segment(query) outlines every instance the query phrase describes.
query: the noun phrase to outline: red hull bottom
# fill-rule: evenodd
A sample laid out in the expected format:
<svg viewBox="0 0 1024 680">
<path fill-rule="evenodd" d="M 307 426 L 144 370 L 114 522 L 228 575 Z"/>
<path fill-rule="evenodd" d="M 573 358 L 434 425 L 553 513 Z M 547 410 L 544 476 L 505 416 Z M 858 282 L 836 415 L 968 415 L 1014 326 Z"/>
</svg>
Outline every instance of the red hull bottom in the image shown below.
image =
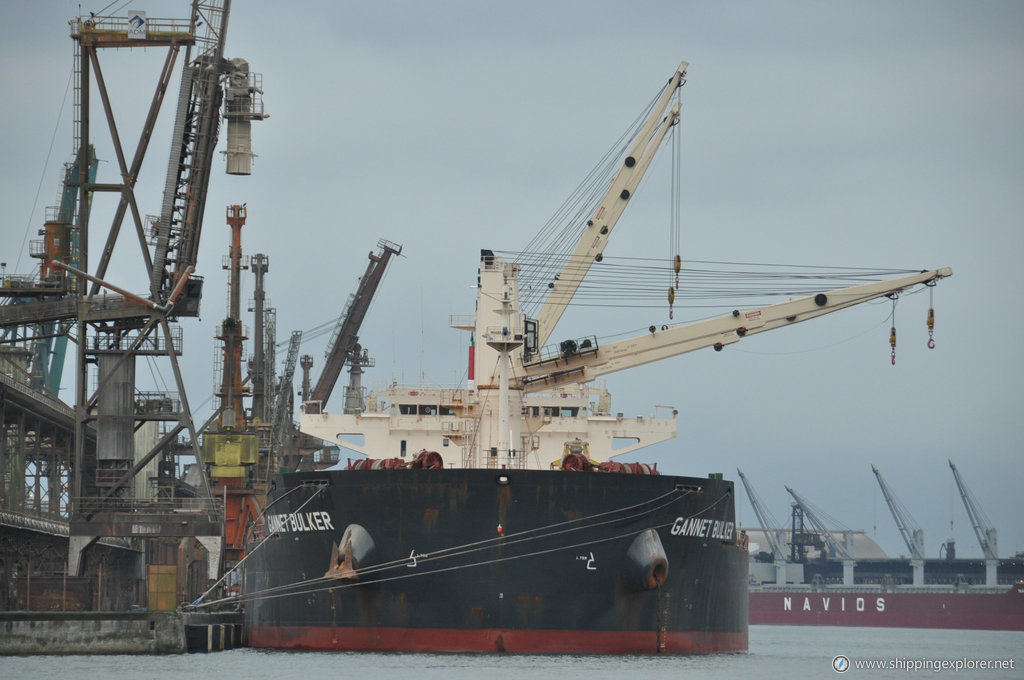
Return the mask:
<svg viewBox="0 0 1024 680">
<path fill-rule="evenodd" d="M 334 650 L 376 652 L 475 652 L 605 654 L 702 654 L 747 651 L 748 633 L 722 632 L 663 632 L 643 631 L 534 630 L 383 628 L 266 627 L 251 627 L 247 629 L 249 647 L 297 650 Z"/>
</svg>

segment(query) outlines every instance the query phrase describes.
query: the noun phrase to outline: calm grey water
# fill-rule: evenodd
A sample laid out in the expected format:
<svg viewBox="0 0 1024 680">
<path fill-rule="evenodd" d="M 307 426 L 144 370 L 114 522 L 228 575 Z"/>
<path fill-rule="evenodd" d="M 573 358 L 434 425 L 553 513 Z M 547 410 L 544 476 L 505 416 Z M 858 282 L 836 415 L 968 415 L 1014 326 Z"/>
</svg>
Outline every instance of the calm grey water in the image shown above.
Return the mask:
<svg viewBox="0 0 1024 680">
<path fill-rule="evenodd" d="M 876 678 L 943 677 L 1001 679 L 1024 679 L 1024 632 L 1008 632 L 770 626 L 750 626 L 750 651 L 738 654 L 689 657 L 522 655 L 306 653 L 241 650 L 202 655 L 140 656 L 0 657 L 0 680 L 26 680 L 40 678 L 126 680 L 193 677 L 208 680 L 397 680 L 405 678 L 420 680 L 528 680 L 550 678 L 561 680 L 590 680 L 632 678 L 786 678 Z M 854 664 L 868 660 L 891 661 L 981 660 L 1014 659 L 1014 668 L 1002 670 L 907 670 L 905 666 L 890 670 L 864 670 L 853 665 L 847 673 L 834 672 L 831 660 L 841 653 Z"/>
</svg>

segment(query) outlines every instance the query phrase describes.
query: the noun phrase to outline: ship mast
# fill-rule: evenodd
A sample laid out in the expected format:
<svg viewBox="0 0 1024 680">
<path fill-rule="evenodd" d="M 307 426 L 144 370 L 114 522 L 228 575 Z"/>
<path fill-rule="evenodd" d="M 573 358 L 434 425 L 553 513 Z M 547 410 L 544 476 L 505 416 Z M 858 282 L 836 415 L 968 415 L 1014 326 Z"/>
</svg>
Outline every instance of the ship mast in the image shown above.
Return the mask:
<svg viewBox="0 0 1024 680">
<path fill-rule="evenodd" d="M 499 352 L 498 361 L 499 380 L 497 450 L 492 449 L 491 458 L 500 453 L 503 466 L 514 467 L 517 450 L 512 447 L 512 442 L 520 442 L 520 417 L 510 418 L 510 400 L 509 377 L 511 365 L 511 352 L 523 346 L 523 336 L 521 328 L 517 334 L 512 326 L 514 291 L 514 265 L 504 264 L 505 281 L 500 294 L 500 309 L 494 310 L 500 314 L 501 324 L 499 328 L 488 328 L 485 335 L 486 344 Z M 519 451 L 521 457 L 523 452 Z"/>
</svg>

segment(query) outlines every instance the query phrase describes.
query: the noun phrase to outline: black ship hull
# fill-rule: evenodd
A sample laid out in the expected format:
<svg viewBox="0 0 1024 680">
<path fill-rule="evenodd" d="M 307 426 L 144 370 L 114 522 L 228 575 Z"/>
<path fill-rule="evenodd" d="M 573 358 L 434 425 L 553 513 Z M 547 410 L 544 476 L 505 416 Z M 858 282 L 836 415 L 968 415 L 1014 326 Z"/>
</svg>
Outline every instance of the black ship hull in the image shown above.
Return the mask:
<svg viewBox="0 0 1024 680">
<path fill-rule="evenodd" d="M 747 550 L 735 529 L 733 485 L 720 479 L 590 472 L 449 469 L 445 470 L 354 470 L 287 474 L 275 480 L 264 525 L 254 532 L 245 563 L 242 593 L 249 644 L 264 648 L 382 651 L 556 653 L 704 653 L 746 650 L 748 641 Z"/>
</svg>

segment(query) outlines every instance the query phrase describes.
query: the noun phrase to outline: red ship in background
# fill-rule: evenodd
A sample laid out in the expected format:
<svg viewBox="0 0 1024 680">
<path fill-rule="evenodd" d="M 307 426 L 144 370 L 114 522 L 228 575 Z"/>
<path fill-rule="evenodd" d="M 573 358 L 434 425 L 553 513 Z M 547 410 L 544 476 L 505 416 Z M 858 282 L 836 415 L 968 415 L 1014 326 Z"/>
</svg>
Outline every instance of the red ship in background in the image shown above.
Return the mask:
<svg viewBox="0 0 1024 680">
<path fill-rule="evenodd" d="M 822 521 L 822 512 L 787 486 L 794 499 L 790 529 L 747 529 L 750 548 L 749 624 L 856 626 L 1024 631 L 1024 554 L 1001 560 L 997 557 L 996 531 L 951 461 L 951 470 L 984 555 L 982 559 L 958 559 L 952 539 L 943 544 L 940 558 L 924 558 L 923 533 L 876 468 L 871 466 L 911 556 L 907 558 L 890 558 L 863 532 L 827 529 Z M 739 473 L 761 526 L 780 527 L 744 475 Z"/>
<path fill-rule="evenodd" d="M 774 586 L 751 587 L 749 598 L 749 624 L 817 625 L 1024 631 L 1024 583 L 1011 586 L 992 589 L 981 586 L 968 586 L 960 588 L 927 587 L 920 589 L 912 586 L 887 590 L 869 587 L 854 589 L 833 588 L 776 590 Z"/>
</svg>

